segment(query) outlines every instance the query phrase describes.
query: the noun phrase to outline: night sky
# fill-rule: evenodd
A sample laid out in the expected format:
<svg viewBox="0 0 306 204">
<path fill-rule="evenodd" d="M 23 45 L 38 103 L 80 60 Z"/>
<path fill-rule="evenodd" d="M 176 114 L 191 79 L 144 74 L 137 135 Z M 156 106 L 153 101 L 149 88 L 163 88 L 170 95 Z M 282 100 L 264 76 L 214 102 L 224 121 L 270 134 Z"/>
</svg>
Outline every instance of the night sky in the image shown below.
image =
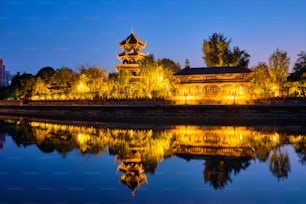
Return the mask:
<svg viewBox="0 0 306 204">
<path fill-rule="evenodd" d="M 39 69 L 45 66 L 51 66 L 55 68 L 67 66 L 77 71 L 80 65 L 96 65 L 114 72 L 114 64 L 121 63 L 114 54 L 122 52 L 117 43 L 125 39 L 133 29 L 138 37 L 147 43 L 147 47 L 142 52 L 154 54 L 155 58 L 169 58 L 183 65 L 186 58 L 189 59 L 191 67 L 199 67 L 204 66 L 202 47 L 203 39 L 206 39 L 215 32 L 224 34 L 228 38 L 232 40 L 231 47 L 236 46 L 247 51 L 251 56 L 249 68 L 261 62 L 267 62 L 270 55 L 278 48 L 287 52 L 291 60 L 291 69 L 299 52 L 306 49 L 306 1 L 302 0 L 190 0 L 135 0 L 93 0 L 89 1 L 81 0 L 0 0 L 0 56 L 4 61 L 6 67 L 11 73 L 24 72 L 36 74 Z"/>
</svg>

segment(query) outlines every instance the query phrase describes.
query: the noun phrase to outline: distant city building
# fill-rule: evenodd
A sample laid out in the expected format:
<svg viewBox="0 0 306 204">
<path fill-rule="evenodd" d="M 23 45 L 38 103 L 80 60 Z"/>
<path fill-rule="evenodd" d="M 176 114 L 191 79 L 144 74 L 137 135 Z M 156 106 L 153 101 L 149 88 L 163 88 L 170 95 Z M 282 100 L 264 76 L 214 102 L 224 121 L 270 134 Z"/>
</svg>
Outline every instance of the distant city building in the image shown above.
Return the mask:
<svg viewBox="0 0 306 204">
<path fill-rule="evenodd" d="M 9 86 L 10 85 L 12 80 L 14 76 L 10 74 L 10 72 L 9 71 L 5 71 L 5 86 Z"/>
<path fill-rule="evenodd" d="M 5 142 L 5 134 L 2 132 L 0 132 L 0 150 L 3 149 L 3 146 Z"/>
<path fill-rule="evenodd" d="M 0 86 L 6 86 L 5 81 L 5 64 L 4 66 L 3 61 L 4 60 L 0 59 Z"/>
<path fill-rule="evenodd" d="M 143 61 L 147 54 L 140 52 L 140 51 L 146 47 L 146 43 L 142 41 L 135 35 L 133 30 L 132 30 L 130 35 L 124 40 L 120 42 L 119 43 L 119 47 L 123 49 L 123 53 L 117 54 L 117 58 L 123 63 L 115 65 L 116 72 L 120 73 L 121 72 L 125 71 L 131 73 L 132 77 L 133 78 L 137 78 L 139 77 L 140 69 L 140 65 Z"/>
</svg>

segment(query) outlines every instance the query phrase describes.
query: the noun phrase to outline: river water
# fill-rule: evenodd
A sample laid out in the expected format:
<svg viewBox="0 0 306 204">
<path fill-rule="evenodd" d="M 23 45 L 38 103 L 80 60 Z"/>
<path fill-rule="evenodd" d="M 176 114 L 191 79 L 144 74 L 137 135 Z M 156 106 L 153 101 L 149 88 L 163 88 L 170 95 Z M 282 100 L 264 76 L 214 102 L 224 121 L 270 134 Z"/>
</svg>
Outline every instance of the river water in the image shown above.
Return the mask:
<svg viewBox="0 0 306 204">
<path fill-rule="evenodd" d="M 176 125 L 162 126 L 131 124 L 106 124 L 73 122 L 21 120 L 0 120 L 0 203 L 149 203 L 279 203 L 306 203 L 306 126 L 234 126 L 204 126 Z"/>
</svg>

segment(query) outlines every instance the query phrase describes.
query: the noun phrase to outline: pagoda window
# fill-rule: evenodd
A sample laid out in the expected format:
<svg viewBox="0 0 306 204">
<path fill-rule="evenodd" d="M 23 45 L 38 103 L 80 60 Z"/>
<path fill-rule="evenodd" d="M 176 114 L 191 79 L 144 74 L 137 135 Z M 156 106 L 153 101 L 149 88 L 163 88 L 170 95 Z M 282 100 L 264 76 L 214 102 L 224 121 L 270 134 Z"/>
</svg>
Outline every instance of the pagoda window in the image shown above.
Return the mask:
<svg viewBox="0 0 306 204">
<path fill-rule="evenodd" d="M 125 60 L 124 59 L 123 64 L 128 64 L 128 62 L 129 61 Z"/>
</svg>

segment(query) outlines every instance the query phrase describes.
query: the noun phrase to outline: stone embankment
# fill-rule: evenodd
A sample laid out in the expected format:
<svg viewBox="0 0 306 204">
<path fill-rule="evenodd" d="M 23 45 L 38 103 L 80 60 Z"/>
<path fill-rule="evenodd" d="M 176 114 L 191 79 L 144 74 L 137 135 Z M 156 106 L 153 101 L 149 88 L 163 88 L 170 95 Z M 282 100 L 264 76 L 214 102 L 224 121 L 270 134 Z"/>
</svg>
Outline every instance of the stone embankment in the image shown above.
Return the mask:
<svg viewBox="0 0 306 204">
<path fill-rule="evenodd" d="M 199 124 L 203 125 L 232 124 L 261 124 L 265 125 L 270 124 L 278 124 L 302 125 L 306 124 L 306 105 L 302 104 L 282 104 L 266 105 L 262 104 L 252 105 L 172 105 L 164 101 L 160 101 L 152 103 L 138 102 L 132 103 L 117 103 L 99 104 L 77 103 L 43 103 L 39 104 L 27 103 L 0 103 L 0 115 L 6 115 L 32 118 L 53 118 L 66 120 L 83 121 L 112 122 L 137 123 L 172 124 Z"/>
</svg>

